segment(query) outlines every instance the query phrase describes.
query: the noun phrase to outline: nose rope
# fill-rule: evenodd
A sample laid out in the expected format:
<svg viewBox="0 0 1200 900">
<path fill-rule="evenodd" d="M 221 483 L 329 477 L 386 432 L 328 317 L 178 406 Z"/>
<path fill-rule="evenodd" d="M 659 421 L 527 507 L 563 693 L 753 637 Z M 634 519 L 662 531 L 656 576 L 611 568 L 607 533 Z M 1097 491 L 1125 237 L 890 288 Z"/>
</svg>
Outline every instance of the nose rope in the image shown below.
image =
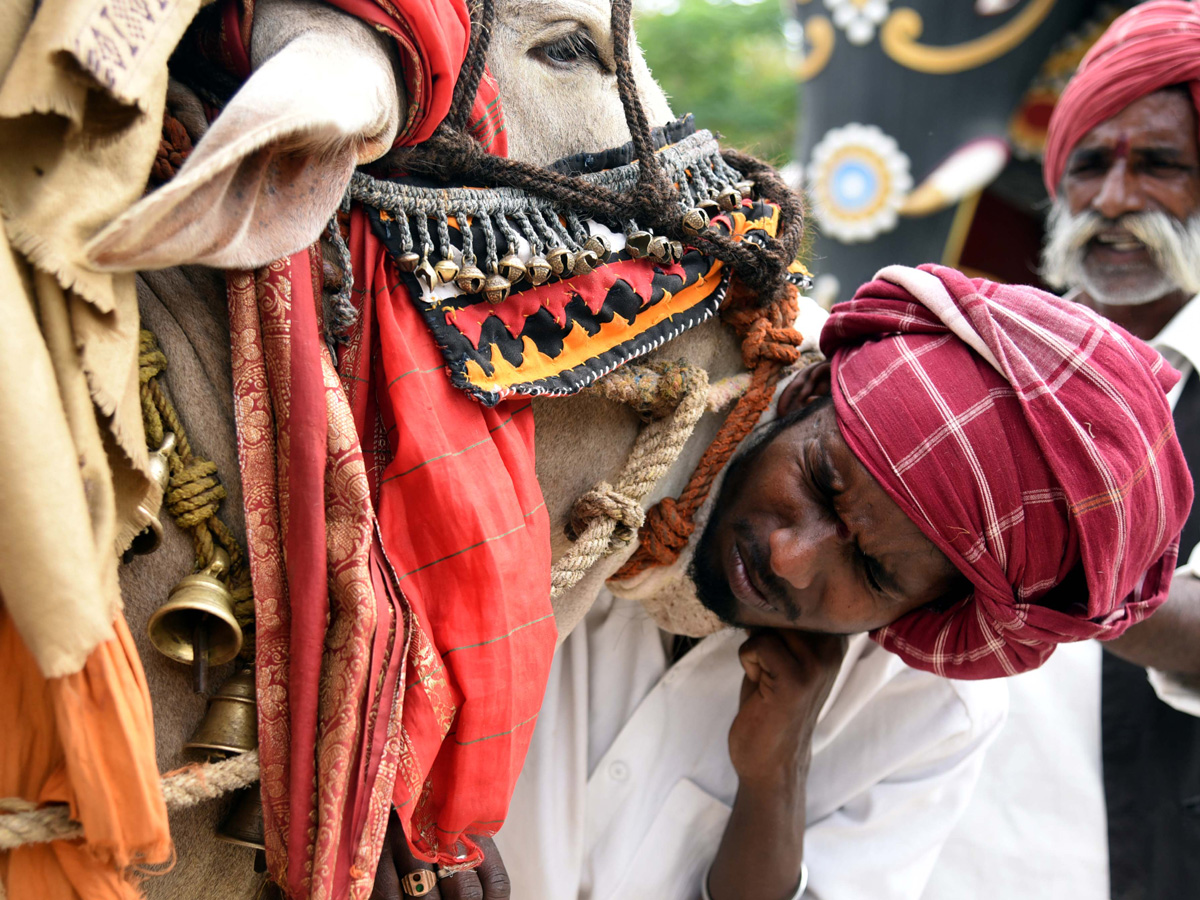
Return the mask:
<svg viewBox="0 0 1200 900">
<path fill-rule="evenodd" d="M 742 339 L 743 359 L 752 372 L 750 387 L 738 401 L 702 457 L 687 485 L 678 498 L 664 498 L 649 510 L 639 533 L 640 546 L 612 579 L 618 581 L 627 580 L 655 566 L 669 565 L 676 561 L 695 529 L 694 516 L 708 495 L 714 481 L 742 441 L 747 437 L 769 405 L 784 368 L 798 361 L 803 337 L 792 325 L 798 313 L 798 293 L 794 285 L 764 308 L 758 307 L 747 285 L 735 284 L 722 307 L 722 318 Z"/>
</svg>

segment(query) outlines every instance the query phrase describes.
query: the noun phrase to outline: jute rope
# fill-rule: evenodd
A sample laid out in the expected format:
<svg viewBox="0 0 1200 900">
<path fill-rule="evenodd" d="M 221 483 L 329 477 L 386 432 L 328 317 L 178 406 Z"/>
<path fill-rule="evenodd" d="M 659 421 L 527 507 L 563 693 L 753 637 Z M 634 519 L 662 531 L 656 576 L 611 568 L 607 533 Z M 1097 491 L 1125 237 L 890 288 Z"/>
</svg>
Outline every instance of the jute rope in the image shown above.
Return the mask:
<svg viewBox="0 0 1200 900">
<path fill-rule="evenodd" d="M 642 428 L 626 463 L 613 486 L 603 480 L 577 500 L 572 512 L 571 525 L 576 544 L 551 569 L 551 599 L 572 588 L 594 564 L 631 540 L 645 520 L 642 502 L 679 456 L 708 403 L 708 376 L 704 370 L 684 363 L 661 363 L 653 365 L 628 365 L 601 380 L 591 389 L 613 400 L 627 403 L 651 420 Z"/>
<path fill-rule="evenodd" d="M 162 789 L 167 808 L 173 811 L 187 808 L 252 784 L 259 779 L 258 751 L 251 751 L 226 760 L 192 765 L 167 774 L 162 780 Z M 0 799 L 0 852 L 27 844 L 84 838 L 82 824 L 69 819 L 69 809 L 65 804 L 31 809 L 31 802 L 18 798 Z"/>
<path fill-rule="evenodd" d="M 232 596 L 235 616 L 245 636 L 240 657 L 252 660 L 254 656 L 253 624 L 254 620 L 253 594 L 246 556 L 234 534 L 218 515 L 220 504 L 227 494 L 214 463 L 195 452 L 174 406 L 158 377 L 167 367 L 167 360 L 151 330 L 141 329 L 139 341 L 139 374 L 140 396 L 147 441 L 152 450 L 162 445 L 167 431 L 175 435 L 175 445 L 168 455 L 170 478 L 162 503 L 178 526 L 192 535 L 196 553 L 195 571 L 200 571 L 212 563 L 217 545 L 224 549 L 231 561 L 226 583 Z"/>
</svg>

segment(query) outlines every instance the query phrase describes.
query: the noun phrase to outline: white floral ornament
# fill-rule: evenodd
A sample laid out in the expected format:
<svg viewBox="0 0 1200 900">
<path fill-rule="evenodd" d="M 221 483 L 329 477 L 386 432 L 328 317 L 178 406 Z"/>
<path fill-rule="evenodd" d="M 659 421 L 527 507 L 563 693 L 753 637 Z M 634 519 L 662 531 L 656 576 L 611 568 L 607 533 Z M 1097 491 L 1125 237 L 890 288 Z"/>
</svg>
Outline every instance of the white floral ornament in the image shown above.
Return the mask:
<svg viewBox="0 0 1200 900">
<path fill-rule="evenodd" d="M 834 24 L 845 32 L 848 42 L 862 47 L 873 40 L 877 26 L 883 23 L 889 12 L 889 0 L 824 0 L 826 8 L 831 11 Z"/>
<path fill-rule="evenodd" d="M 854 123 L 828 131 L 813 150 L 808 172 L 808 188 L 814 202 L 814 213 L 823 233 L 844 243 L 865 242 L 896 227 L 899 209 L 912 186 L 911 164 L 895 140 L 875 126 Z"/>
</svg>

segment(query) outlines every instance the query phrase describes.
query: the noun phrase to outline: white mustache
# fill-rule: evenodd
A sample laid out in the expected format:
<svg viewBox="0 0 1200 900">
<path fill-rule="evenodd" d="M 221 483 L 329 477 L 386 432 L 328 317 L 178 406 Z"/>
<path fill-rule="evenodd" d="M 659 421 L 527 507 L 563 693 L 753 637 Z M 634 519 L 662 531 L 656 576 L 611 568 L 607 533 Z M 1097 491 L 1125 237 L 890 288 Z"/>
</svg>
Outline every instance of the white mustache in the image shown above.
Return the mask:
<svg viewBox="0 0 1200 900">
<path fill-rule="evenodd" d="M 1042 276 L 1051 284 L 1061 289 L 1083 285 L 1088 280 L 1083 265 L 1086 245 L 1101 233 L 1112 228 L 1122 228 L 1146 246 L 1161 274 L 1177 288 L 1189 294 L 1200 293 L 1200 214 L 1192 216 L 1184 223 L 1159 210 L 1128 214 L 1112 221 L 1088 210 L 1073 216 L 1062 198 L 1055 201 L 1048 219 L 1048 233 L 1042 256 Z M 1118 298 L 1110 298 L 1110 302 L 1117 302 Z"/>
</svg>

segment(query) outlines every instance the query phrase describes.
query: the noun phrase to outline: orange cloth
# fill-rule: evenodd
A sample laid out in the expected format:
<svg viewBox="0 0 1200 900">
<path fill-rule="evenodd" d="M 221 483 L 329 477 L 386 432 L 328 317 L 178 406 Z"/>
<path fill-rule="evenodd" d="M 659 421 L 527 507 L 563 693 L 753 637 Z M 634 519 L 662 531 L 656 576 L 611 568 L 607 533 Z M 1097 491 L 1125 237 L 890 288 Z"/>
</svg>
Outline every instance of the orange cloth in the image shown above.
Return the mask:
<svg viewBox="0 0 1200 900">
<path fill-rule="evenodd" d="M 117 637 L 96 647 L 79 673 L 45 680 L 4 607 L 0 604 L 0 657 L 4 662 L 4 677 L 0 679 L 0 721 L 4 728 L 4 740 L 0 741 L 0 798 L 21 797 L 41 804 L 68 803 L 72 817 L 83 825 L 87 840 L 31 844 L 0 854 L 0 880 L 6 885 L 9 900 L 134 900 L 142 894 L 124 870 L 133 863 L 162 863 L 172 855 L 166 810 L 160 789 L 154 751 L 153 724 L 148 690 L 134 643 L 122 615 L 112 623 Z"/>
</svg>

